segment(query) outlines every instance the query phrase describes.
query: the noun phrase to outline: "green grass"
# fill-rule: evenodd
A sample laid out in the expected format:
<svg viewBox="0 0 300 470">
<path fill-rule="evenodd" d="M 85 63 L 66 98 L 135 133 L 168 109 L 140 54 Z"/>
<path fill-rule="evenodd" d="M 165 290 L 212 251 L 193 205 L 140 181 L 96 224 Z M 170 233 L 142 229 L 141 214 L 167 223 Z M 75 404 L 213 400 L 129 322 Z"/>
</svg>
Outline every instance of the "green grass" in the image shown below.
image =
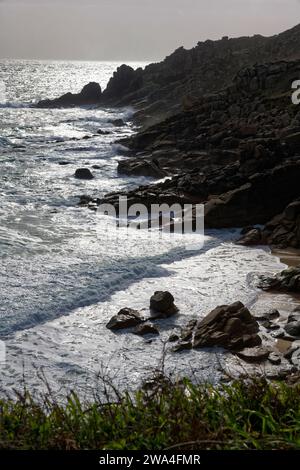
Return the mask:
<svg viewBox="0 0 300 470">
<path fill-rule="evenodd" d="M 143 389 L 133 394 L 126 393 L 111 403 L 105 403 L 98 399 L 91 403 L 82 404 L 75 394 L 71 394 L 64 406 L 47 399 L 41 404 L 36 403 L 28 393 L 18 397 L 16 401 L 0 400 L 0 449 L 126 449 L 161 450 L 171 448 L 176 450 L 211 449 L 300 449 L 300 385 L 292 387 L 282 383 L 270 384 L 263 380 L 254 380 L 218 387 L 207 385 L 195 386 L 186 380 L 176 384 L 166 380 L 157 383 L 156 389 Z"/>
</svg>

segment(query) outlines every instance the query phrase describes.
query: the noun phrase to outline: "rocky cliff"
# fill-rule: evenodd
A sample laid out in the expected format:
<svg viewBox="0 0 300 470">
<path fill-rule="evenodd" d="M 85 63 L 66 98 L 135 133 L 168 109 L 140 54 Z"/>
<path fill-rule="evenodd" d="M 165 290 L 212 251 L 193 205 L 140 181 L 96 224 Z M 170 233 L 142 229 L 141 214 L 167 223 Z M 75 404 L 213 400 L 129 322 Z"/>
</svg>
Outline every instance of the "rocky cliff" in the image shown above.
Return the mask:
<svg viewBox="0 0 300 470">
<path fill-rule="evenodd" d="M 160 63 L 148 65 L 144 70 L 135 71 L 125 66 L 120 67 L 111 80 L 103 94 L 103 101 L 108 104 L 119 105 L 133 105 L 138 111 L 135 118 L 142 123 L 153 124 L 177 112 L 183 108 L 189 108 L 200 97 L 205 94 L 217 91 L 229 85 L 237 72 L 244 68 L 252 65 L 272 62 L 282 60 L 294 60 L 300 58 L 300 25 L 299 25 L 283 33 L 270 37 L 265 37 L 258 35 L 251 37 L 231 38 L 225 37 L 216 41 L 199 42 L 194 48 L 187 50 L 182 47 L 177 50 Z"/>
<path fill-rule="evenodd" d="M 148 65 L 145 69 L 133 70 L 130 66 L 124 65 L 118 68 L 109 82 L 101 97 L 96 93 L 94 102 L 101 105 L 118 106 L 133 105 L 137 111 L 135 116 L 136 122 L 146 125 L 151 125 L 193 105 L 201 95 L 217 91 L 229 85 L 236 74 L 242 69 L 256 64 L 275 61 L 300 59 L 300 25 L 299 25 L 283 33 L 270 37 L 265 37 L 258 35 L 251 37 L 230 38 L 226 37 L 216 41 L 208 40 L 197 44 L 194 48 L 187 50 L 182 47 L 178 49 L 161 62 Z M 77 98 L 73 100 L 69 93 L 65 100 L 46 100 L 39 104 L 43 106 L 62 106 L 76 105 L 83 101 Z"/>
<path fill-rule="evenodd" d="M 86 88 L 78 95 L 66 95 L 60 99 L 39 103 L 43 106 L 77 105 L 88 99 L 101 106 L 135 106 L 135 122 L 144 125 L 133 138 L 121 142 L 129 148 L 129 158 L 119 163 L 118 173 L 151 176 L 158 179 L 169 175 L 173 178 L 159 183 L 141 187 L 127 194 L 129 205 L 140 201 L 148 206 L 154 203 L 205 203 L 206 227 L 236 227 L 252 224 L 263 224 L 284 211 L 285 207 L 300 197 L 300 107 L 291 103 L 292 83 L 300 78 L 300 24 L 294 28 L 272 37 L 256 36 L 200 42 L 191 51 L 180 48 L 161 62 L 135 71 L 129 66 L 123 65 L 116 71 L 103 92 L 93 84 L 89 85 L 88 91 L 93 89 L 93 93 L 86 93 Z M 84 196 L 80 203 L 94 207 L 103 201 Z M 104 200 L 117 206 L 120 193 L 106 195 Z M 275 241 L 281 233 L 281 227 L 277 227 L 275 237 L 268 236 Z M 297 220 L 291 230 L 298 235 Z"/>
<path fill-rule="evenodd" d="M 231 85 L 217 93 L 203 96 L 189 110 L 183 111 L 172 117 L 143 131 L 124 143 L 131 149 L 131 156 L 120 164 L 119 171 L 127 173 L 151 175 L 155 169 L 156 176 L 173 175 L 171 179 L 159 183 L 141 187 L 128 193 L 129 203 L 142 202 L 148 206 L 154 202 L 182 203 L 204 202 L 206 210 L 206 227 L 237 227 L 249 224 L 265 223 L 283 210 L 286 206 L 300 195 L 300 108 L 291 103 L 292 82 L 300 76 L 300 61 L 279 62 L 253 66 L 238 72 Z M 119 193 L 108 195 L 105 200 L 117 206 Z"/>
</svg>

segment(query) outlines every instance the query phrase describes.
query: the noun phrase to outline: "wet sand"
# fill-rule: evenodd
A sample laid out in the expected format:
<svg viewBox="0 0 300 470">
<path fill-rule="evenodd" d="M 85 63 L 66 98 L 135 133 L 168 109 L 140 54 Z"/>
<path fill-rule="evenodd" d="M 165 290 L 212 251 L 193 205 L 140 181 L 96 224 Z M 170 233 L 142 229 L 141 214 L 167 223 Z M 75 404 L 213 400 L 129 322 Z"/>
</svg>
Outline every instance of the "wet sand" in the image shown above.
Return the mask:
<svg viewBox="0 0 300 470">
<path fill-rule="evenodd" d="M 251 312 L 256 316 L 257 316 L 272 309 L 278 310 L 280 314 L 279 318 L 272 321 L 283 327 L 287 322 L 288 317 L 296 308 L 300 308 L 300 294 L 276 292 L 267 292 L 263 291 L 259 294 L 258 298 L 251 308 Z M 278 248 L 272 250 L 272 254 L 281 260 L 279 261 L 289 267 L 300 265 L 300 250 L 291 248 L 285 249 L 276 249 Z M 293 342 L 285 339 L 274 339 L 274 345 L 273 343 L 274 350 L 277 350 L 284 354 Z"/>
<path fill-rule="evenodd" d="M 300 345 L 300 340 L 293 341 L 288 338 L 282 338 L 283 328 L 287 322 L 288 317 L 296 308 L 300 308 L 300 295 L 288 293 L 259 291 L 258 297 L 254 303 L 248 306 L 252 314 L 258 318 L 273 309 L 277 309 L 280 314 L 279 318 L 271 320 L 273 324 L 278 324 L 279 329 L 269 330 L 263 326 L 263 321 L 259 321 L 260 327 L 260 335 L 263 341 L 262 346 L 268 349 L 280 358 L 280 363 L 276 364 L 269 361 L 262 363 L 252 364 L 246 363 L 231 355 L 225 357 L 224 364 L 225 376 L 225 381 L 233 378 L 255 376 L 262 376 L 272 380 L 289 380 L 293 383 L 299 381 L 299 373 L 294 371 L 295 367 L 283 355 L 293 346 Z M 273 255 L 280 259 L 281 263 L 287 267 L 300 265 L 300 250 L 288 249 L 272 250 Z"/>
<path fill-rule="evenodd" d="M 285 249 L 274 248 L 272 251 L 272 254 L 279 258 L 282 263 L 287 265 L 288 266 L 295 266 L 300 265 L 300 249 L 289 248 Z"/>
</svg>

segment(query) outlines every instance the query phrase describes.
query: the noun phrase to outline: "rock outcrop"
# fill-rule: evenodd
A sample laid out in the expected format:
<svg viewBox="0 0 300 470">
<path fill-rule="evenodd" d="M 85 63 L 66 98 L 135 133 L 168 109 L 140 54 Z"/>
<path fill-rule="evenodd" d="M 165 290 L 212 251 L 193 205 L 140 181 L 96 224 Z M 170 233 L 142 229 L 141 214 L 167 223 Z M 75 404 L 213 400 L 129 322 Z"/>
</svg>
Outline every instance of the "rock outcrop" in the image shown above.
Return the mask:
<svg viewBox="0 0 300 470">
<path fill-rule="evenodd" d="M 284 60 L 294 60 L 300 57 L 300 25 L 285 32 L 271 37 L 265 37 L 258 35 L 252 37 L 230 38 L 225 38 L 215 41 L 208 40 L 197 44 L 194 48 L 186 51 L 183 47 L 179 48 L 161 62 L 148 65 L 143 69 L 133 70 L 129 65 L 123 65 L 118 68 L 109 82 L 101 97 L 101 104 L 107 106 L 133 106 L 137 111 L 134 119 L 149 126 L 181 111 L 186 111 L 205 94 L 214 93 L 231 84 L 233 77 L 242 69 L 256 64 Z M 44 100 L 39 106 L 73 106 L 82 105 L 81 101 L 68 95 L 58 100 Z M 259 77 L 253 76 L 251 80 L 251 90 L 255 91 L 263 83 L 267 86 L 273 85 L 276 80 L 275 76 L 264 82 Z"/>
<path fill-rule="evenodd" d="M 148 65 L 144 70 L 140 69 L 134 71 L 130 66 L 122 65 L 113 76 L 103 94 L 103 102 L 109 105 L 133 105 L 137 111 L 135 119 L 144 124 L 149 124 L 161 121 L 181 110 L 189 110 L 197 100 L 207 93 L 213 93 L 229 85 L 236 74 L 242 69 L 256 64 L 284 60 L 294 60 L 300 57 L 300 25 L 278 35 L 269 38 L 258 35 L 252 37 L 230 38 L 225 38 L 215 41 L 200 42 L 190 50 L 185 50 L 182 46 L 161 62 Z M 251 80 L 251 88 L 254 92 L 261 84 L 260 77 L 253 76 Z M 277 78 L 273 77 L 264 83 L 266 87 L 274 84 Z"/>
<path fill-rule="evenodd" d="M 90 83 L 84 86 L 80 93 L 76 94 L 68 93 L 58 98 L 54 99 L 48 99 L 38 102 L 36 106 L 40 108 L 50 108 L 69 107 L 89 105 L 95 105 L 99 104 L 102 96 L 101 88 L 99 84 L 94 82 L 90 82 Z"/>
<path fill-rule="evenodd" d="M 288 292 L 292 292 L 299 293 L 300 291 L 300 266 L 295 267 L 291 267 L 286 269 L 272 277 L 265 276 L 263 275 L 259 276 L 259 280 L 258 287 L 264 290 L 272 290 Z"/>
<path fill-rule="evenodd" d="M 106 103 L 110 102 L 115 103 L 119 101 L 117 100 L 122 100 L 125 96 L 135 92 L 141 87 L 143 82 L 142 75 L 143 74 L 142 69 L 135 70 L 131 67 L 127 65 L 123 64 L 114 72 L 113 77 L 109 81 L 107 86 L 103 93 L 103 98 Z"/>
<path fill-rule="evenodd" d="M 211 312 L 202 320 L 190 323 L 182 332 L 181 339 L 175 347 L 175 351 L 179 351 L 185 349 L 211 347 L 222 347 L 233 351 L 242 349 L 255 347 L 261 345 L 261 338 L 258 336 L 259 326 L 257 322 L 246 307 L 241 302 L 237 302 L 231 305 L 218 307 Z"/>
<path fill-rule="evenodd" d="M 261 224 L 266 222 L 283 208 L 300 193 L 299 179 L 300 175 L 300 158 L 299 161 L 287 161 L 283 164 L 275 167 L 274 169 L 265 171 L 251 176 L 246 184 L 239 187 L 216 198 L 212 198 L 207 203 L 205 207 L 205 222 L 207 227 L 213 227 L 217 228 L 228 227 L 236 227 L 243 226 L 247 224 Z"/>
<path fill-rule="evenodd" d="M 77 168 L 74 175 L 76 179 L 90 180 L 94 178 L 94 177 L 90 170 L 87 168 Z"/>
<path fill-rule="evenodd" d="M 109 322 L 106 326 L 108 329 L 113 330 L 118 330 L 125 329 L 136 326 L 142 324 L 144 320 L 139 312 L 130 308 L 124 308 L 119 311 L 117 315 L 113 316 Z"/>
<path fill-rule="evenodd" d="M 132 332 L 141 336 L 148 334 L 159 334 L 159 330 L 156 326 L 149 322 L 149 320 L 155 320 L 167 318 L 178 312 L 178 308 L 174 305 L 174 297 L 169 291 L 156 291 L 150 298 L 149 314 L 147 316 L 143 316 L 136 310 L 129 308 L 122 308 L 117 314 L 112 317 L 106 326 L 108 329 L 115 330 L 125 329 L 129 328 L 136 327 Z"/>
<path fill-rule="evenodd" d="M 242 245 L 250 245 L 265 244 L 277 246 L 281 248 L 291 247 L 296 248 L 300 248 L 300 200 L 295 200 L 287 206 L 283 212 L 275 216 L 272 220 L 267 223 L 263 229 L 257 228 L 253 228 L 246 233 L 239 241 L 238 243 Z"/>
<path fill-rule="evenodd" d="M 140 325 L 139 325 L 134 329 L 133 333 L 137 335 L 142 336 L 150 334 L 155 335 L 159 335 L 159 331 L 157 327 L 155 325 L 148 323 L 144 323 Z"/>
<path fill-rule="evenodd" d="M 165 291 L 156 291 L 150 299 L 150 307 L 153 318 L 165 318 L 173 315 L 177 313 L 178 309 L 174 303 L 174 299 L 173 295 L 169 292 Z"/>
<path fill-rule="evenodd" d="M 148 208 L 154 203 L 205 204 L 205 219 L 206 227 L 216 228 L 245 226 L 251 224 L 265 224 L 293 201 L 300 197 L 300 187 L 298 183 L 300 174 L 300 159 L 295 137 L 291 138 L 300 127 L 300 114 L 297 106 L 291 103 L 291 83 L 300 72 L 300 61 L 257 65 L 239 72 L 232 85 L 218 93 L 201 98 L 188 109 L 122 142 L 130 148 L 129 158 L 122 160 L 119 165 L 119 171 L 123 173 L 152 176 L 158 178 L 168 174 L 173 177 L 162 182 L 140 187 L 127 193 L 115 193 L 106 195 L 100 202 L 109 202 L 118 208 L 119 196 L 127 195 L 129 208 L 132 204 L 143 203 Z M 246 235 L 250 244 L 262 243 L 261 234 L 255 227 L 253 232 Z"/>
<path fill-rule="evenodd" d="M 300 320 L 296 321 L 292 321 L 287 324 L 284 329 L 285 329 L 286 333 L 288 333 L 289 336 L 295 337 L 299 339 L 300 337 Z"/>
<path fill-rule="evenodd" d="M 164 170 L 160 169 L 158 165 L 155 160 L 149 161 L 142 159 L 124 159 L 126 160 L 121 160 L 118 164 L 117 170 L 119 174 L 125 174 L 131 176 L 142 176 L 158 178 L 162 178 L 168 174 Z"/>
<path fill-rule="evenodd" d="M 236 353 L 238 357 L 246 362 L 251 363 L 258 363 L 266 361 L 269 357 L 270 360 L 270 352 L 271 351 L 266 348 L 260 347 L 257 347 L 253 348 L 247 348 L 243 350 Z M 275 363 L 277 362 L 278 364 L 278 357 L 277 355 L 275 360 L 274 358 Z"/>
</svg>

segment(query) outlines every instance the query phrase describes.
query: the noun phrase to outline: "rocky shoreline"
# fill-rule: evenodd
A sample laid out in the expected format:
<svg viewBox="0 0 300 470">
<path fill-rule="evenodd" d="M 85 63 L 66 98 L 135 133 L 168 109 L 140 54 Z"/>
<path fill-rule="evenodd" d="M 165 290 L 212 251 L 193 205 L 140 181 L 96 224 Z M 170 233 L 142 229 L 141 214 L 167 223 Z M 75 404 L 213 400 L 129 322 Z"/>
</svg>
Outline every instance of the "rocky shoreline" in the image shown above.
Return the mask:
<svg viewBox="0 0 300 470">
<path fill-rule="evenodd" d="M 153 204 L 205 204 L 205 227 L 210 228 L 244 227 L 239 245 L 263 245 L 298 248 L 300 243 L 300 108 L 292 103 L 292 83 L 300 77 L 300 25 L 290 30 L 271 38 L 260 37 L 232 39 L 224 38 L 220 41 L 200 43 L 190 51 L 180 49 L 160 63 L 136 71 L 125 65 L 118 69 L 103 92 L 93 83 L 88 85 L 77 95 L 68 94 L 58 99 L 39 102 L 38 107 L 89 105 L 106 106 L 133 106 L 135 110 L 134 123 L 143 125 L 133 137 L 118 142 L 127 148 L 127 155 L 118 165 L 119 174 L 145 176 L 163 180 L 125 192 L 110 193 L 100 199 L 83 194 L 79 204 L 94 210 L 102 203 L 112 204 L 118 212 L 120 196 L 126 196 L 128 207 L 141 202 L 148 208 Z M 281 316 L 277 309 L 261 312 L 257 318 L 240 302 L 230 305 L 218 307 L 202 319 L 197 319 L 176 337 L 176 333 L 171 334 L 172 340 L 177 342 L 176 351 L 198 347 L 221 347 L 235 351 L 240 359 L 261 363 L 268 360 L 274 367 L 283 364 L 291 373 L 299 366 L 300 356 L 294 346 L 300 339 L 298 310 L 290 313 L 284 326 L 280 326 Z M 135 327 L 135 334 L 159 334 L 157 327 L 151 323 L 153 317 L 142 319 L 139 312 L 124 307 L 108 324 L 109 329 Z M 265 289 L 275 288 L 279 291 L 300 292 L 300 268 L 294 267 L 273 278 L 262 279 L 260 286 Z M 278 340 L 290 342 L 288 350 L 283 355 L 274 344 Z M 171 299 L 173 295 L 165 292 L 155 294 Z"/>
<path fill-rule="evenodd" d="M 118 207 L 119 197 L 127 195 L 129 206 L 140 202 L 148 207 L 153 203 L 201 203 L 205 204 L 205 222 L 207 227 L 216 228 L 249 226 L 255 224 L 266 224 L 299 197 L 299 175 L 300 115 L 298 107 L 291 103 L 291 79 L 300 73 L 300 61 L 254 66 L 239 73 L 232 86 L 209 97 L 205 97 L 194 107 L 144 131 L 140 131 L 131 138 L 121 142 L 129 148 L 129 157 L 120 162 L 118 171 L 125 174 L 151 176 L 157 178 L 171 177 L 161 182 L 139 187 L 127 193 L 114 193 L 106 195 L 102 200 L 83 196 L 80 204 L 92 206 L 106 202 Z M 292 247 L 297 245 L 300 232 L 296 230 Z"/>
<path fill-rule="evenodd" d="M 219 306 L 203 317 L 193 319 L 180 329 L 170 330 L 167 348 L 169 352 L 176 353 L 180 352 L 187 353 L 192 349 L 208 349 L 213 352 L 218 348 L 227 352 L 228 374 L 232 376 L 241 376 L 244 361 L 251 364 L 251 373 L 257 375 L 264 374 L 268 377 L 274 379 L 299 378 L 300 358 L 300 290 L 295 283 L 291 286 L 291 278 L 300 279 L 300 269 L 292 266 L 273 278 L 259 277 L 257 284 L 262 290 L 254 304 L 248 308 L 238 301 L 230 305 Z M 150 300 L 149 313 L 141 313 L 128 307 L 120 310 L 107 324 L 107 328 L 116 332 L 122 330 L 151 339 L 152 337 L 160 334 L 159 324 L 162 319 L 181 313 L 174 304 L 175 299 L 170 292 L 155 292 Z M 300 266 L 300 255 L 296 262 Z M 235 363 L 231 357 L 236 357 Z M 232 356 L 228 358 L 228 351 Z"/>
</svg>

